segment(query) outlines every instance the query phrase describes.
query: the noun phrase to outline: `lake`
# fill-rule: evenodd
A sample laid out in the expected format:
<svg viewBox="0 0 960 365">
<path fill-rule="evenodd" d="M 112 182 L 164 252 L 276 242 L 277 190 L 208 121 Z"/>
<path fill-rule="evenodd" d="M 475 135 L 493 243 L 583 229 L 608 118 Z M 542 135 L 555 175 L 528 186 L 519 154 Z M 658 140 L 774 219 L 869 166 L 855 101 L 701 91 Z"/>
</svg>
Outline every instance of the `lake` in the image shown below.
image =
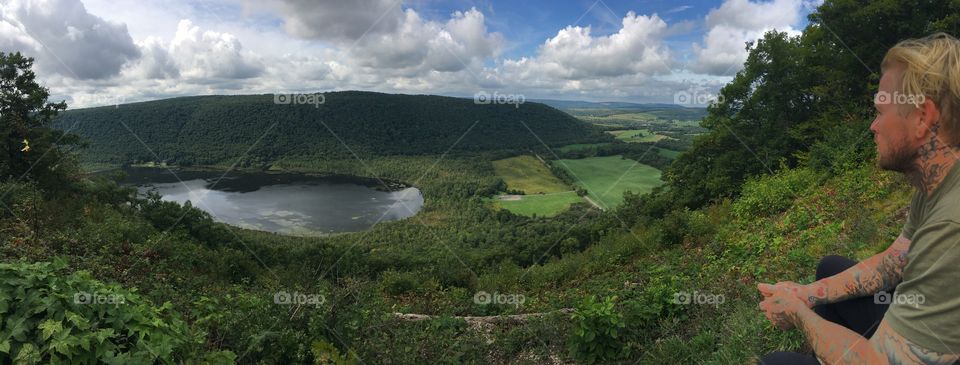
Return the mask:
<svg viewBox="0 0 960 365">
<path fill-rule="evenodd" d="M 172 170 L 176 175 L 165 169 L 153 168 L 125 168 L 126 177 L 119 183 L 137 186 L 139 192 L 156 191 L 162 196 L 162 200 L 183 203 L 189 200 L 193 206 L 210 213 L 214 220 L 239 227 L 291 235 L 306 236 L 368 230 L 379 222 L 396 220 L 413 216 L 425 202 L 419 189 L 388 181 L 392 188 L 388 192 L 377 180 L 348 176 L 319 176 L 287 173 L 231 172 L 222 178 L 224 171 Z"/>
</svg>

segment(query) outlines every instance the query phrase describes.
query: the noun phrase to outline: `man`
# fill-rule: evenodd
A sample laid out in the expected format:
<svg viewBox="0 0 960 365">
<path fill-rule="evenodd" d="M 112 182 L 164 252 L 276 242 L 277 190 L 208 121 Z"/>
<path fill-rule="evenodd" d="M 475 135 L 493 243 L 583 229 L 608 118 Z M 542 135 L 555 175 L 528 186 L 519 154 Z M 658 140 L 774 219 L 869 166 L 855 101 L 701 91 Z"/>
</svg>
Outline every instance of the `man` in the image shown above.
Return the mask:
<svg viewBox="0 0 960 365">
<path fill-rule="evenodd" d="M 817 270 L 817 281 L 807 285 L 785 282 L 757 285 L 765 299 L 759 305 L 769 320 L 782 329 L 796 328 L 803 332 L 815 355 L 780 352 L 768 354 L 759 360 L 760 364 L 949 364 L 959 360 L 960 342 L 960 163 L 960 42 L 949 35 L 939 33 L 920 39 L 902 41 L 888 51 L 882 63 L 882 75 L 875 101 L 877 115 L 870 128 L 875 136 L 880 167 L 904 173 L 917 189 L 911 202 L 908 218 L 901 234 L 888 249 L 859 263 L 835 256 L 824 257 Z"/>
</svg>

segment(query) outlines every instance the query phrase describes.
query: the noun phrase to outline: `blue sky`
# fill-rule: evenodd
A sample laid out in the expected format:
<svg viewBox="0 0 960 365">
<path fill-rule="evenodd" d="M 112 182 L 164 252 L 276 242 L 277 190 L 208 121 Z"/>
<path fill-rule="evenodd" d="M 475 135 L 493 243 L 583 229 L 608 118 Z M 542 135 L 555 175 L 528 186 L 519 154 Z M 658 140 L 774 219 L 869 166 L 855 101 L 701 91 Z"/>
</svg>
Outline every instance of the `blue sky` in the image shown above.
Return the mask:
<svg viewBox="0 0 960 365">
<path fill-rule="evenodd" d="M 77 107 L 187 95 L 354 90 L 468 96 L 481 92 L 519 93 L 525 97 L 600 101 L 675 102 L 679 93 L 713 96 L 740 68 L 746 55 L 742 45 L 773 29 L 796 35 L 807 25 L 806 15 L 819 3 L 815 0 L 732 0 L 698 1 L 578 0 L 561 1 L 435 0 L 8 0 L 0 4 L 0 51 L 21 51 L 36 58 L 38 74 L 54 95 Z"/>
</svg>

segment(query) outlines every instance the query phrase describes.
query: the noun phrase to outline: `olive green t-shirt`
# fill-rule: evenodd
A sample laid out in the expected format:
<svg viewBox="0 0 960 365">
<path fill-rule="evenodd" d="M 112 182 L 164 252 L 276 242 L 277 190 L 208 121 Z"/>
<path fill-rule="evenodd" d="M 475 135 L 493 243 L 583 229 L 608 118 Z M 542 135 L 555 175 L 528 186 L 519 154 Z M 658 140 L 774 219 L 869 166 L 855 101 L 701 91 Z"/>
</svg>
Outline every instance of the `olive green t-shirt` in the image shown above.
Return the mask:
<svg viewBox="0 0 960 365">
<path fill-rule="evenodd" d="M 907 257 L 907 262 L 901 283 L 897 286 L 885 319 L 893 330 L 910 341 L 927 349 L 950 354 L 955 350 L 960 350 L 960 163 L 956 163 L 939 186 L 929 196 L 923 191 L 917 191 L 912 198 L 903 235 L 912 241 Z"/>
</svg>

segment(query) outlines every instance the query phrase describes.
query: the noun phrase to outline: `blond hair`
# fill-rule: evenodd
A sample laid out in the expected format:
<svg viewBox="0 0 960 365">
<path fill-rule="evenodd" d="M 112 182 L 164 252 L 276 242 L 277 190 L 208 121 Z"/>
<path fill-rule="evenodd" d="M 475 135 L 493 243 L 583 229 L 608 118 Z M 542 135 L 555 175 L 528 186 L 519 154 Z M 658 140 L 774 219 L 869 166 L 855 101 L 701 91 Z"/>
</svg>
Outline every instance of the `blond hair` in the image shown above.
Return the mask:
<svg viewBox="0 0 960 365">
<path fill-rule="evenodd" d="M 927 97 L 936 104 L 941 114 L 941 122 L 943 133 L 952 145 L 960 144 L 960 115 L 955 114 L 960 106 L 960 41 L 949 34 L 939 32 L 922 38 L 903 40 L 887 51 L 881 65 L 882 72 L 895 65 L 905 65 L 896 91 L 904 95 L 922 96 L 918 98 L 911 98 L 912 102 L 904 105 L 906 107 L 918 108 Z"/>
</svg>

